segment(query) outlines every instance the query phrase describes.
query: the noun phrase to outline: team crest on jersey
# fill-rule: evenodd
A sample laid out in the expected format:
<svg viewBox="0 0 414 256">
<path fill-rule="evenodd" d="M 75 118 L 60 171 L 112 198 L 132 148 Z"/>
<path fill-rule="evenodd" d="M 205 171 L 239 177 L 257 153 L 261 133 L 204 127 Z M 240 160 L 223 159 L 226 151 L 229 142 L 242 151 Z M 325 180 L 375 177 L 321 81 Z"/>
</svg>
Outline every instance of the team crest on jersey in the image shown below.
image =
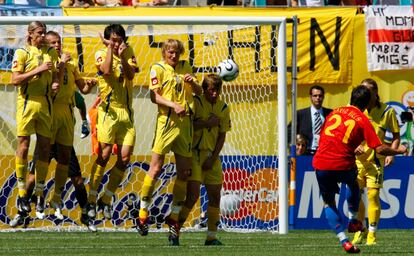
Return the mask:
<svg viewBox="0 0 414 256">
<path fill-rule="evenodd" d="M 158 79 L 155 77 L 151 79 L 152 85 L 154 85 L 158 84 Z"/>
<path fill-rule="evenodd" d="M 18 64 L 17 60 L 13 60 L 12 64 L 12 68 L 17 68 Z"/>
</svg>

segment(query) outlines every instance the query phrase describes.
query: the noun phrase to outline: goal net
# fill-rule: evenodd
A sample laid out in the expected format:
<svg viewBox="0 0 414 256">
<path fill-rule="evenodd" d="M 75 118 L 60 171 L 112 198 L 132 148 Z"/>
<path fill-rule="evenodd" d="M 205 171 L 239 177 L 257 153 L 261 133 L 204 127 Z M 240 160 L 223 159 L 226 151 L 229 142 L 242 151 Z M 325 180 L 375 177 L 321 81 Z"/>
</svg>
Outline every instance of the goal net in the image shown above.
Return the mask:
<svg viewBox="0 0 414 256">
<path fill-rule="evenodd" d="M 139 206 L 139 196 L 145 174 L 149 168 L 157 108 L 149 99 L 149 70 L 152 64 L 161 60 L 161 43 L 170 37 L 184 42 L 185 52 L 181 58 L 189 61 L 199 82 L 207 73 L 216 73 L 218 62 L 231 58 L 239 65 L 240 73 L 236 80 L 224 82 L 221 98 L 230 106 L 232 126 L 221 154 L 224 175 L 221 210 L 222 215 L 220 227 L 224 229 L 253 230 L 272 230 L 286 232 L 287 221 L 286 132 L 281 128 L 286 127 L 286 67 L 285 18 L 271 18 L 247 22 L 241 18 L 222 18 L 223 21 L 212 21 L 212 17 L 185 20 L 169 18 L 162 25 L 159 17 L 128 17 L 117 17 L 110 20 L 119 20 L 127 32 L 128 44 L 133 48 L 139 69 L 134 78 L 133 106 L 135 113 L 136 142 L 131 162 L 122 182 L 113 198 L 113 220 L 106 220 L 99 211 L 95 223 L 99 229 L 128 229 L 134 226 Z M 0 175 L 0 229 L 9 229 L 8 223 L 17 212 L 16 204 L 17 196 L 14 155 L 17 143 L 15 118 L 17 90 L 10 84 L 12 59 L 15 49 L 24 46 L 28 20 L 14 25 L 2 19 L 0 23 L 0 74 L 1 93 L 0 120 L 0 165 L 3 171 Z M 49 30 L 54 30 L 60 33 L 63 39 L 63 52 L 68 52 L 78 62 L 82 76 L 96 77 L 95 52 L 104 47 L 98 33 L 103 33 L 106 22 L 105 16 L 98 20 L 78 20 L 74 17 L 54 17 L 48 21 L 46 17 L 38 17 L 45 20 Z M 169 214 L 172 197 L 172 185 L 176 175 L 173 154 L 168 154 L 155 190 L 150 211 L 152 229 L 164 229 L 164 217 Z M 62 195 L 64 204 L 63 213 L 65 218 L 62 222 L 53 216 L 53 209 L 46 209 L 46 218 L 42 220 L 37 219 L 33 209 L 26 224 L 28 228 L 68 228 L 81 227 L 80 212 L 72 183 L 69 178 Z M 75 110 L 77 122 L 75 126 L 75 149 L 80 162 L 85 184 L 88 189 L 90 168 L 97 157 L 92 154 L 91 136 L 80 140 L 81 124 L 79 113 Z M 188 228 L 201 228 L 206 226 L 207 197 L 203 186 L 201 196 L 184 226 Z M 50 200 L 54 189 L 54 169 L 56 162 L 52 160 L 45 189 L 46 202 Z M 84 96 L 88 110 L 98 93 L 96 89 Z M 98 192 L 102 195 L 108 176 L 106 172 Z M 29 161 L 33 153 L 36 137 L 32 137 Z M 107 172 L 113 165 L 117 157 L 113 155 L 107 166 Z M 209 24 L 202 24 L 204 20 L 209 20 Z"/>
</svg>

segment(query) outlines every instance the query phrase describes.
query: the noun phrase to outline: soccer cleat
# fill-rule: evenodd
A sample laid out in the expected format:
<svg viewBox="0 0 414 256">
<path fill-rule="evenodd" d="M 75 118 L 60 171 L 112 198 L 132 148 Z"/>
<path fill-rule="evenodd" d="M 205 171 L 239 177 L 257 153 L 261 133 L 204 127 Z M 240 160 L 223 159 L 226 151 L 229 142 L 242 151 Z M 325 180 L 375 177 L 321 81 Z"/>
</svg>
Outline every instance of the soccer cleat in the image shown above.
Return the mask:
<svg viewBox="0 0 414 256">
<path fill-rule="evenodd" d="M 356 219 L 353 219 L 349 221 L 348 226 L 348 232 L 350 233 L 354 233 L 362 230 L 363 229 L 363 225 L 362 222 Z"/>
<path fill-rule="evenodd" d="M 81 223 L 82 223 L 87 226 L 88 229 L 92 232 L 97 232 L 97 228 L 94 224 L 93 218 L 92 220 L 87 214 L 82 214 L 81 217 Z"/>
<path fill-rule="evenodd" d="M 370 246 L 375 245 L 377 244 L 376 239 L 376 233 L 374 232 L 368 232 L 366 245 Z"/>
<path fill-rule="evenodd" d="M 222 242 L 221 243 L 218 239 L 214 239 L 212 240 L 206 240 L 204 245 L 207 246 L 219 246 L 223 245 Z"/>
<path fill-rule="evenodd" d="M 35 210 L 36 208 L 36 212 L 35 213 L 37 218 L 41 220 L 43 220 L 45 216 L 44 209 L 45 211 L 45 206 L 44 197 L 42 196 L 37 196 L 37 200 Z"/>
<path fill-rule="evenodd" d="M 168 217 L 165 219 L 165 223 L 169 226 L 169 238 L 168 236 L 169 244 L 172 246 L 179 246 L 179 238 L 180 226 L 178 222 Z"/>
<path fill-rule="evenodd" d="M 112 218 L 112 206 L 110 204 L 106 204 L 101 200 L 103 199 L 99 199 L 97 203 L 98 207 L 98 211 L 100 210 L 102 211 L 105 218 L 109 220 Z"/>
<path fill-rule="evenodd" d="M 25 197 L 18 197 L 17 202 L 17 207 L 19 212 L 25 213 L 29 213 L 31 210 L 30 204 L 29 200 Z"/>
<path fill-rule="evenodd" d="M 137 227 L 138 233 L 142 236 L 147 236 L 148 234 L 149 227 L 148 226 L 148 218 L 139 218 Z"/>
<path fill-rule="evenodd" d="M 341 245 L 343 246 L 343 247 L 346 252 L 351 254 L 355 254 L 360 252 L 360 249 L 353 245 L 351 242 L 347 241 Z"/>
<path fill-rule="evenodd" d="M 82 139 L 87 137 L 90 133 L 89 124 L 87 120 L 83 120 L 82 122 L 81 129 L 81 134 L 80 138 Z"/>
<path fill-rule="evenodd" d="M 352 244 L 362 244 L 363 242 L 367 237 L 367 233 L 368 233 L 366 228 L 363 228 L 363 230 L 356 232 L 352 241 Z"/>
<path fill-rule="evenodd" d="M 25 223 L 25 218 L 27 217 L 26 213 L 22 212 L 19 211 L 15 217 L 9 222 L 10 227 L 14 228 L 18 226 L 24 225 Z"/>
<path fill-rule="evenodd" d="M 53 201 L 51 201 L 50 204 L 51 207 L 55 209 L 54 215 L 57 219 L 62 220 L 64 219 L 64 217 L 62 213 L 62 207 L 63 209 L 62 205 Z"/>
<path fill-rule="evenodd" d="M 87 214 L 89 217 L 90 218 L 94 219 L 96 216 L 96 204 L 92 203 L 88 203 L 86 207 L 87 207 Z"/>
</svg>

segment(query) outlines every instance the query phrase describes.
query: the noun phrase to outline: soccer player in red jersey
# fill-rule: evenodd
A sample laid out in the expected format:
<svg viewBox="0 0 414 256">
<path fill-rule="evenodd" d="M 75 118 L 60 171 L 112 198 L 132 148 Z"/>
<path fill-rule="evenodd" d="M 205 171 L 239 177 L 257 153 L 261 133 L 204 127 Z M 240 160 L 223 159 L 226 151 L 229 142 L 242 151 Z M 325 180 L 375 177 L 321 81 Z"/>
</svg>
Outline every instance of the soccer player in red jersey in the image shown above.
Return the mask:
<svg viewBox="0 0 414 256">
<path fill-rule="evenodd" d="M 319 187 L 324 203 L 324 212 L 330 226 L 337 236 L 346 252 L 351 253 L 358 253 L 361 251 L 350 242 L 344 231 L 345 229 L 342 224 L 341 216 L 336 206 L 335 198 L 335 194 L 339 192 L 339 188 L 338 183 L 344 183 L 348 186 L 347 194 L 347 198 L 349 214 L 348 232 L 356 232 L 362 229 L 362 224 L 357 218 L 360 194 L 357 179 L 357 171 L 355 155 L 356 148 L 365 140 L 368 146 L 376 151 L 377 154 L 388 155 L 392 155 L 403 154 L 407 149 L 403 146 L 399 146 L 398 149 L 393 149 L 387 145 L 382 144 L 369 120 L 363 113 L 370 101 L 370 92 L 365 86 L 357 86 L 352 92 L 350 106 L 340 107 L 335 109 L 328 115 L 322 128 L 319 147 L 313 159 L 313 166 L 316 171 L 316 175 Z"/>
</svg>

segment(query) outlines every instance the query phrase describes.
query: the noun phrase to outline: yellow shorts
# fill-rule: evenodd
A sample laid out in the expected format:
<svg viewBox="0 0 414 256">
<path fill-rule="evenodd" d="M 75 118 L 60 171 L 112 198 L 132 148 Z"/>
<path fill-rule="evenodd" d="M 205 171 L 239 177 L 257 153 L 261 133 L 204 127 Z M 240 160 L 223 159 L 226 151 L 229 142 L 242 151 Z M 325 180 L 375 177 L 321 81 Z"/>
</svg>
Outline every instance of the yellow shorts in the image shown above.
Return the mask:
<svg viewBox="0 0 414 256">
<path fill-rule="evenodd" d="M 53 116 L 52 133 L 51 144 L 57 143 L 66 146 L 72 147 L 74 138 L 74 128 L 75 122 L 73 114 L 73 107 L 67 104 L 54 104 L 53 107 L 54 111 Z"/>
<path fill-rule="evenodd" d="M 222 167 L 220 159 L 217 159 L 214 163 L 211 170 L 202 171 L 202 166 L 205 160 L 211 155 L 211 151 L 200 151 L 196 150 L 198 151 L 193 151 L 192 164 L 192 169 L 191 174 L 188 178 L 189 181 L 197 181 L 203 184 L 212 185 L 221 185 L 223 177 L 222 171 Z"/>
<path fill-rule="evenodd" d="M 117 107 L 111 106 L 107 108 L 105 103 L 101 103 L 98 110 L 98 122 L 96 126 L 97 127 L 98 141 L 103 143 L 112 144 L 118 144 L 122 145 L 135 146 L 135 131 L 133 119 L 133 112 L 123 107 Z"/>
<path fill-rule="evenodd" d="M 383 186 L 383 177 L 384 171 L 383 166 L 379 167 L 374 164 L 372 164 L 368 163 L 363 165 L 359 163 L 357 164 L 358 170 L 358 175 L 357 179 L 360 188 L 368 187 L 366 188 L 382 188 Z"/>
<path fill-rule="evenodd" d="M 17 130 L 17 136 L 29 136 L 33 134 L 38 134 L 45 137 L 50 138 L 52 135 L 51 129 L 52 123 L 52 107 L 50 98 L 43 96 L 26 96 L 24 99 L 24 96 L 19 96 L 17 100 L 16 122 Z"/>
<path fill-rule="evenodd" d="M 172 151 L 175 153 L 184 157 L 192 157 L 192 138 L 193 130 L 191 117 L 187 116 L 180 118 L 173 114 L 173 119 L 166 115 L 159 115 L 158 117 L 153 144 L 152 151 L 160 155 L 164 155 Z"/>
</svg>

